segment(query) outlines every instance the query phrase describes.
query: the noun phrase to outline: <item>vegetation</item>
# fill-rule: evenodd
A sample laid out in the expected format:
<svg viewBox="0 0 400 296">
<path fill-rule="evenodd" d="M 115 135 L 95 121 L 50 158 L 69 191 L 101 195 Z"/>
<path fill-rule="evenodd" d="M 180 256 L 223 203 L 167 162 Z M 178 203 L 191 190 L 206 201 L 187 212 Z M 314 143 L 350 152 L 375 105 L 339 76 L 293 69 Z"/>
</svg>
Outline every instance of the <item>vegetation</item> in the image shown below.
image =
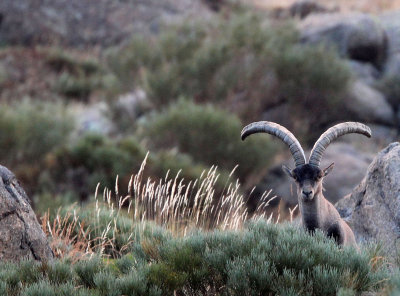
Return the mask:
<svg viewBox="0 0 400 296">
<path fill-rule="evenodd" d="M 251 10 L 233 10 L 228 17 L 205 23 L 180 25 L 157 36 L 136 38 L 126 47 L 110 56 L 110 66 L 126 89 L 130 89 L 134 80 L 136 86 L 144 88 L 154 108 L 161 109 L 183 96 L 199 103 L 209 102 L 232 111 L 245 121 L 260 117 L 262 112 L 270 107 L 287 103 L 290 107 L 290 121 L 285 124 L 294 126 L 295 132 L 305 133 L 310 131 L 307 127 L 312 126 L 316 134 L 326 123 L 344 116 L 341 101 L 350 77 L 349 69 L 333 50 L 325 47 L 300 45 L 297 31 L 291 23 L 268 20 Z M 311 111 L 317 110 L 313 119 L 303 116 Z M 298 130 L 294 123 L 299 121 L 303 122 L 303 130 Z M 318 67 L 315 66 L 315 59 L 318 59 Z"/>
<path fill-rule="evenodd" d="M 260 201 L 259 210 L 248 222 L 244 204 L 245 198 L 237 192 L 237 185 L 230 184 L 220 203 L 213 205 L 213 185 L 218 177 L 213 170 L 187 187 L 177 178 L 154 181 L 144 178 L 145 161 L 139 173 L 132 177 L 127 195 L 118 192 L 104 191 L 102 202 L 99 197 L 92 206 L 64 208 L 53 218 L 49 216 L 43 218 L 43 226 L 50 239 L 52 248 L 59 259 L 50 263 L 23 262 L 18 264 L 2 264 L 0 276 L 0 286 L 11 295 L 26 295 L 30 293 L 53 294 L 65 289 L 71 295 L 288 295 L 355 295 L 363 291 L 384 291 L 395 295 L 397 280 L 377 245 L 365 245 L 360 253 L 351 248 L 340 249 L 335 242 L 319 231 L 311 235 L 295 224 L 275 224 L 273 218 L 265 219 L 265 211 L 268 204 L 267 199 Z M 193 206 L 189 204 L 192 196 Z"/>
<path fill-rule="evenodd" d="M 148 120 L 144 123 L 142 133 L 153 147 L 166 149 L 176 147 L 179 151 L 192 156 L 195 161 L 202 163 L 208 166 L 216 165 L 227 170 L 231 170 L 237 165 L 239 166 L 235 173 L 241 180 L 245 180 L 251 173 L 258 172 L 269 163 L 274 153 L 275 148 L 267 138 L 259 137 L 250 140 L 245 143 L 240 140 L 239 132 L 242 128 L 242 124 L 236 116 L 215 108 L 210 105 L 197 105 L 189 101 L 181 100 L 169 106 L 165 111 L 155 114 Z"/>
<path fill-rule="evenodd" d="M 38 185 L 40 174 L 45 166 L 46 159 L 52 151 L 58 147 L 65 145 L 73 126 L 73 122 L 61 104 L 33 102 L 28 100 L 23 100 L 25 101 L 9 105 L 3 103 L 0 107 L 0 162 L 4 165 L 10 167 L 18 176 L 26 188 L 30 191 Z"/>
<path fill-rule="evenodd" d="M 54 90 L 58 93 L 70 99 L 76 99 L 85 102 L 87 102 L 91 93 L 99 90 L 112 88 L 112 78 L 110 74 L 106 74 L 102 66 L 96 58 L 78 58 L 65 52 L 60 49 L 53 49 L 47 53 L 47 57 L 46 64 L 52 68 L 52 70 L 59 74 L 54 86 Z"/>
<path fill-rule="evenodd" d="M 173 25 L 154 36 L 136 36 L 122 47 L 107 49 L 107 54 L 93 54 L 60 48 L 32 49 L 31 62 L 39 57 L 45 60 L 26 70 L 9 61 L 24 56 L 24 51 L 0 63 L 0 86 L 22 85 L 19 98 L 9 93 L 0 105 L 0 162 L 12 170 L 33 198 L 36 213 L 43 214 L 41 223 L 56 257 L 52 262 L 22 261 L 18 263 L 0 262 L 0 295 L 23 296 L 70 295 L 74 296 L 163 295 L 356 295 L 366 291 L 394 296 L 400 294 L 399 270 L 375 246 L 363 246 L 360 252 L 347 248 L 341 249 L 319 231 L 311 235 L 296 226 L 278 222 L 294 218 L 277 216 L 268 206 L 273 198 L 265 191 L 250 216 L 246 204 L 251 187 L 260 179 L 279 149 L 266 137 L 254 137 L 242 143 L 239 136 L 242 128 L 247 122 L 265 118 L 264 111 L 285 107 L 279 121 L 305 140 L 312 140 L 328 124 L 346 116 L 342 106 L 350 72 L 334 50 L 325 47 L 301 45 L 294 23 L 286 20 L 276 20 L 231 1 L 210 1 L 216 11 L 229 3 L 226 10 L 211 20 Z M 110 101 L 111 134 L 93 134 L 78 128 L 67 110 L 106 98 Z M 383 77 L 380 86 L 394 106 L 398 100 L 397 80 Z M 132 94 L 132 110 L 124 110 L 119 94 Z M 42 90 L 50 91 L 51 95 L 38 102 L 21 97 L 40 97 Z M 39 77 L 46 71 L 43 84 L 28 78 Z M 29 84 L 39 85 L 30 92 Z M 141 98 L 135 97 L 139 91 L 145 93 Z M 113 193 L 105 187 L 117 189 Z"/>
<path fill-rule="evenodd" d="M 332 240 L 328 240 L 321 232 L 311 236 L 295 226 L 274 224 L 261 221 L 253 221 L 240 231 L 229 231 L 195 232 L 183 237 L 175 238 L 162 229 L 147 225 L 147 235 L 143 237 L 134 237 L 131 252 L 117 259 L 105 260 L 96 256 L 73 264 L 69 261 L 58 260 L 42 264 L 31 261 L 23 261 L 19 264 L 1 263 L 0 288 L 12 295 L 60 295 L 60 290 L 67 295 L 253 295 L 336 295 L 340 290 L 340 295 L 354 295 L 361 291 L 372 291 L 383 287 L 387 276 L 385 264 L 371 265 L 367 253 L 359 253 L 352 249 L 339 249 Z"/>
<path fill-rule="evenodd" d="M 292 22 L 275 20 L 238 4 L 230 3 L 224 13 L 210 21 L 176 24 L 165 29 L 158 35 L 146 36 L 136 35 L 125 47 L 110 49 L 106 55 L 81 53 L 56 47 L 38 49 L 31 59 L 40 56 L 50 76 L 45 78 L 54 93 L 54 99 L 65 101 L 59 104 L 29 103 L 1 108 L 4 115 L 1 120 L 0 151 L 4 157 L 0 161 L 13 170 L 36 201 L 40 201 L 41 211 L 79 200 L 87 200 L 99 181 L 105 187 L 112 187 L 117 174 L 122 185 L 127 185 L 131 173 L 138 169 L 147 151 L 151 150 L 148 174 L 156 178 L 170 171 L 174 175 L 182 169 L 181 176 L 187 180 L 195 179 L 206 169 L 216 164 L 221 172 L 217 191 L 222 192 L 230 172 L 234 169 L 234 176 L 247 183 L 242 190 L 250 190 L 261 178 L 277 151 L 267 137 L 254 137 L 242 144 L 239 137 L 240 131 L 247 122 L 262 119 L 262 113 L 271 107 L 288 106 L 281 122 L 302 138 L 313 137 L 309 127 L 317 134 L 329 122 L 343 116 L 341 108 L 341 95 L 349 78 L 348 70 L 334 52 L 325 48 L 300 45 L 298 34 Z M 77 101 L 84 104 L 94 100 L 103 100 L 106 96 L 111 104 L 109 115 L 113 125 L 109 128 L 113 135 L 82 132 L 70 134 L 73 119 L 63 115 L 61 109 L 73 109 Z M 33 113 L 39 113 L 44 122 L 31 124 L 26 118 L 33 118 Z M 123 103 L 117 96 L 132 90 L 130 101 Z M 313 60 L 319 59 L 319 67 L 314 67 Z M 305 115 L 318 109 L 312 118 Z M 44 113 L 50 114 L 49 119 L 44 118 Z M 78 131 L 86 130 L 79 126 Z"/>
</svg>

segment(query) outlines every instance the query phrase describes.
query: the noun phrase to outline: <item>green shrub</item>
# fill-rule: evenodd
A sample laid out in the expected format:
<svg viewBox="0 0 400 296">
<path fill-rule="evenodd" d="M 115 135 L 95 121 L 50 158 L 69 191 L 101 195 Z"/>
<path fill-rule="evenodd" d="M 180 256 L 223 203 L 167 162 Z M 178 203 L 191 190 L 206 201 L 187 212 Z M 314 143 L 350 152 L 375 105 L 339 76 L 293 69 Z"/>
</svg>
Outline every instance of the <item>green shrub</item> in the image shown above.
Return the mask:
<svg viewBox="0 0 400 296">
<path fill-rule="evenodd" d="M 53 87 L 56 92 L 68 98 L 78 99 L 82 101 L 87 102 L 91 93 L 95 91 L 105 91 L 112 90 L 116 84 L 116 82 L 111 73 L 107 73 L 104 68 L 100 63 L 100 61 L 93 57 L 89 58 L 76 55 L 72 55 L 60 48 L 55 48 L 46 51 L 46 62 L 58 75 Z"/>
<path fill-rule="evenodd" d="M 50 283 L 57 285 L 66 284 L 71 281 L 72 281 L 73 277 L 73 274 L 70 265 L 65 262 L 57 261 L 55 262 L 51 262 L 49 265 L 48 270 L 47 272 Z"/>
<path fill-rule="evenodd" d="M 397 267 L 393 273 L 393 274 L 389 281 L 385 291 L 387 295 L 392 296 L 399 296 L 400 294 L 400 271 Z"/>
<path fill-rule="evenodd" d="M 51 163 L 49 168 L 51 173 L 52 182 L 56 184 L 63 184 L 69 191 L 78 193 L 81 199 L 85 199 L 89 194 L 93 192 L 97 184 L 110 188 L 114 188 L 115 182 L 115 176 L 119 174 L 122 184 L 122 188 L 126 188 L 127 183 L 132 173 L 140 168 L 140 165 L 145 156 L 145 152 L 138 142 L 132 137 L 123 139 L 118 141 L 114 141 L 103 135 L 97 134 L 86 134 L 75 143 L 60 148 L 55 154 L 55 160 Z M 72 175 L 76 175 L 79 179 L 79 183 L 73 179 L 69 180 L 65 178 L 65 168 L 69 168 L 72 172 Z"/>
<path fill-rule="evenodd" d="M 128 274 L 133 268 L 135 264 L 135 258 L 130 254 L 128 254 L 115 261 L 115 265 L 121 273 L 126 274 Z"/>
<path fill-rule="evenodd" d="M 22 286 L 19 275 L 19 273 L 18 269 L 15 264 L 8 264 L 2 266 L 1 279 L 5 282 L 6 286 L 6 288 L 10 296 L 17 295 L 18 295 L 19 291 Z"/>
<path fill-rule="evenodd" d="M 27 286 L 22 292 L 21 294 L 25 296 L 55 296 L 60 295 L 50 283 L 46 281 L 41 281 L 36 283 L 36 282 L 31 285 Z"/>
<path fill-rule="evenodd" d="M 57 80 L 54 87 L 57 92 L 67 97 L 78 98 L 82 100 L 87 101 L 90 94 L 93 90 L 97 88 L 95 81 L 93 81 L 85 77 L 77 77 L 66 72 L 63 72 Z"/>
<path fill-rule="evenodd" d="M 46 63 L 53 69 L 58 72 L 63 72 L 65 71 L 71 73 L 78 74 L 80 71 L 87 75 L 93 74 L 97 72 L 101 71 L 101 67 L 98 61 L 94 58 L 79 58 L 70 54 L 64 50 L 60 48 L 53 48 L 47 52 Z"/>
<path fill-rule="evenodd" d="M 297 226 L 287 224 L 281 225 L 270 224 L 260 220 L 250 222 L 242 231 L 215 231 L 209 232 L 195 231 L 183 237 L 165 236 L 165 230 L 161 231 L 162 239 L 156 239 L 160 231 L 158 227 L 150 226 L 140 235 L 135 236 L 135 247 L 130 254 L 118 260 L 108 260 L 97 257 L 79 261 L 72 267 L 70 262 L 55 261 L 47 266 L 32 262 L 23 262 L 19 264 L 2 263 L 0 273 L 0 291 L 5 291 L 10 295 L 72 295 L 82 296 L 125 295 L 129 296 L 146 295 L 307 295 L 315 296 L 324 295 L 357 295 L 363 292 L 381 292 L 387 295 L 398 295 L 398 271 L 392 270 L 391 282 L 387 283 L 389 269 L 383 264 L 372 263 L 370 254 L 363 250 L 359 252 L 352 248 L 339 248 L 334 241 L 327 238 L 324 233 L 318 231 L 312 236 Z M 8 274 L 14 273 L 21 274 L 22 290 L 11 288 Z M 56 269 L 60 276 L 51 276 Z M 39 269 L 40 277 L 32 274 Z M 154 233 L 145 235 L 146 231 Z M 72 277 L 66 267 L 72 272 Z"/>
<path fill-rule="evenodd" d="M 51 198 L 51 203 L 44 203 L 41 209 L 46 210 L 50 204 L 53 209 L 58 205 L 64 205 L 77 199 L 86 199 L 94 190 L 99 182 L 102 187 L 115 188 L 115 176 L 119 175 L 119 187 L 126 189 L 131 175 L 139 170 L 141 164 L 146 155 L 145 148 L 134 137 L 129 137 L 118 140 L 112 140 L 103 135 L 97 134 L 86 134 L 75 143 L 59 148 L 54 154 L 54 159 L 48 162 L 48 173 L 42 174 L 41 183 L 55 192 L 63 187 L 64 191 L 55 196 L 44 193 L 36 198 L 45 201 Z M 190 154 L 181 153 L 173 149 L 169 149 L 150 154 L 146 174 L 157 178 L 164 177 L 168 172 L 170 177 L 175 177 L 180 171 L 180 177 L 189 180 L 197 179 L 204 171 L 209 171 L 209 165 L 197 162 Z M 222 190 L 229 177 L 229 172 L 221 170 L 221 175 L 216 184 L 218 189 Z M 67 167 L 70 171 L 71 178 L 66 178 L 65 173 Z"/>
<path fill-rule="evenodd" d="M 189 291 L 197 291 L 208 288 L 217 291 L 222 294 L 237 295 L 287 295 L 335 295 L 341 288 L 349 290 L 362 291 L 373 290 L 383 285 L 382 279 L 386 276 L 381 269 L 374 271 L 369 263 L 370 258 L 365 254 L 359 254 L 353 249 L 339 249 L 334 241 L 327 239 L 322 232 L 317 232 L 314 236 L 310 236 L 302 229 L 289 225 L 274 225 L 263 222 L 253 222 L 242 233 L 217 231 L 210 233 L 198 233 L 190 235 L 183 239 L 177 239 L 168 241 L 158 247 L 160 256 L 157 260 L 157 264 L 151 264 L 149 271 L 149 280 L 168 293 L 174 290 Z"/>
<path fill-rule="evenodd" d="M 94 283 L 101 296 L 116 296 L 121 295 L 121 292 L 117 289 L 115 276 L 114 276 L 108 272 L 100 272 L 95 275 L 94 279 Z"/>
<path fill-rule="evenodd" d="M 211 102 L 232 111 L 246 121 L 253 121 L 261 116 L 266 109 L 287 103 L 290 107 L 288 112 L 281 117 L 284 123 L 304 136 L 315 130 L 317 134 L 328 123 L 347 117 L 343 112 L 342 103 L 348 82 L 351 77 L 349 69 L 334 50 L 319 46 L 309 46 L 300 44 L 298 33 L 291 22 L 273 20 L 262 14 L 249 9 L 236 9 L 214 21 L 208 21 L 176 26 L 156 36 L 134 39 L 130 45 L 115 52 L 109 60 L 112 69 L 120 79 L 121 84 L 131 88 L 133 80 L 135 85 L 145 89 L 150 100 L 155 108 L 161 109 L 183 96 L 201 103 Z M 314 116 L 310 118 L 310 111 Z"/>
<path fill-rule="evenodd" d="M 103 262 L 100 258 L 96 257 L 89 260 L 84 260 L 80 261 L 74 266 L 74 270 L 75 272 L 78 276 L 80 281 L 84 286 L 88 288 L 92 288 L 96 287 L 96 284 L 95 279 L 97 274 L 103 270 L 104 270 L 104 264 Z"/>
<path fill-rule="evenodd" d="M 148 289 L 148 281 L 145 270 L 140 270 L 138 271 L 134 271 L 124 276 L 120 277 L 117 281 L 117 285 L 122 294 L 125 295 L 129 296 L 144 295 L 149 292 Z"/>
<path fill-rule="evenodd" d="M 223 171 L 231 171 L 238 164 L 240 164 L 236 174 L 243 179 L 250 174 L 258 171 L 260 168 L 265 167 L 270 163 L 274 150 L 273 146 L 266 137 L 255 137 L 250 139 L 243 143 L 240 138 L 240 132 L 243 126 L 237 117 L 224 111 L 216 109 L 210 105 L 204 106 L 194 104 L 188 101 L 181 100 L 163 112 L 155 115 L 144 124 L 143 134 L 152 146 L 159 149 L 172 148 L 176 147 L 181 152 L 190 155 L 196 161 L 210 166 L 215 165 L 219 166 Z"/>
<path fill-rule="evenodd" d="M 26 100 L 9 105 L 3 104 L 0 107 L 0 162 L 4 165 L 11 168 L 16 175 L 23 183 L 25 188 L 29 193 L 38 189 L 38 181 L 43 170 L 46 158 L 58 147 L 63 146 L 67 141 L 73 125 L 73 121 L 66 112 L 64 107 L 60 104 L 36 102 Z"/>
<path fill-rule="evenodd" d="M 71 279 L 69 283 L 67 283 L 60 285 L 56 286 L 55 288 L 58 296 L 72 296 L 79 295 L 73 284 L 72 279 Z M 50 274 L 49 275 L 50 277 Z"/>
<path fill-rule="evenodd" d="M 20 281 L 24 284 L 28 285 L 37 282 L 43 278 L 43 275 L 41 269 L 41 263 L 31 260 L 24 260 L 19 263 L 19 273 Z"/>
<path fill-rule="evenodd" d="M 1 281 L 0 282 L 0 295 L 7 295 L 7 284 L 5 282 Z"/>
<path fill-rule="evenodd" d="M 68 134 L 72 127 L 73 123 L 70 117 L 67 115 L 63 106 L 59 104 L 43 103 L 25 100 L 16 104 L 7 105 L 3 104 L 0 107 L 0 127 L 2 131 L 0 138 L 0 149 L 1 155 L 7 156 L 1 163 L 11 164 L 18 163 L 31 163 L 40 161 L 50 152 L 56 147 L 64 144 L 68 138 Z"/>
<path fill-rule="evenodd" d="M 175 290 L 182 288 L 186 280 L 186 275 L 178 272 L 165 263 L 157 263 L 149 266 L 148 277 L 150 282 L 154 285 L 161 288 L 164 293 L 171 294 Z"/>
<path fill-rule="evenodd" d="M 312 141 L 319 136 L 321 130 L 329 123 L 344 119 L 349 119 L 343 107 L 343 102 L 347 88 L 351 75 L 347 65 L 342 61 L 334 50 L 325 46 L 310 46 L 295 44 L 286 48 L 276 56 L 272 63 L 276 77 L 279 82 L 279 96 L 283 97 L 289 104 L 289 110 L 292 117 L 292 122 L 301 123 L 302 129 L 296 129 L 296 135 L 306 141 Z"/>
</svg>

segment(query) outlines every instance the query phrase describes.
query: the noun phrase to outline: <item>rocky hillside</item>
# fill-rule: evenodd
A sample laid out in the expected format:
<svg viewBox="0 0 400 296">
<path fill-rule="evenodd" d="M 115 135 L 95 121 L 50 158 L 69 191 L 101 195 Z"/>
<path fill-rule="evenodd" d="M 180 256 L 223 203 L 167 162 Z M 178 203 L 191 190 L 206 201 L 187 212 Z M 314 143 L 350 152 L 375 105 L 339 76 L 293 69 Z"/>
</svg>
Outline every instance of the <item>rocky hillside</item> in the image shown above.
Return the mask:
<svg viewBox="0 0 400 296">
<path fill-rule="evenodd" d="M 225 178 L 238 163 L 236 174 L 248 192 L 256 185 L 255 199 L 270 189 L 292 207 L 295 202 L 288 181 L 276 166 L 285 161 L 290 165 L 291 161 L 285 149 L 277 149 L 276 141 L 265 136 L 245 144 L 240 142 L 239 133 L 242 126 L 254 120 L 275 121 L 291 129 L 308 151 L 323 131 L 337 122 L 348 120 L 364 122 L 372 128 L 374 138 L 370 140 L 348 135 L 328 149 L 325 161 L 336 162 L 335 169 L 326 181 L 327 197 L 335 202 L 348 193 L 361 179 L 374 154 L 390 142 L 397 140 L 400 118 L 400 36 L 399 11 L 356 12 L 310 1 L 300 1 L 280 9 L 263 10 L 227 1 L 118 1 L 100 0 L 95 7 L 84 1 L 7 1 L 0 2 L 0 75 L 1 127 L 5 136 L 0 138 L 1 162 L 11 168 L 36 200 L 50 199 L 55 194 L 59 200 L 87 199 L 99 181 L 112 187 L 117 173 L 126 184 L 133 169 L 138 167 L 149 149 L 153 155 L 151 175 L 163 175 L 172 167 L 175 173 L 182 167 L 189 180 L 212 165 L 218 165 Z M 48 120 L 48 109 L 54 116 Z M 51 134 L 49 126 L 55 126 Z"/>
<path fill-rule="evenodd" d="M 22 45 L 27 46 L 38 44 L 58 44 L 83 48 L 97 45 L 101 47 L 120 44 L 130 38 L 132 34 L 155 33 L 159 32 L 165 22 L 178 22 L 186 18 L 210 18 L 210 10 L 200 1 L 179 0 L 175 1 L 169 0 L 160 2 L 155 0 L 144 1 L 140 0 L 128 0 L 124 1 L 102 0 L 97 1 L 95 6 L 91 0 L 62 0 L 50 1 L 46 0 L 32 1 L 15 1 L 8 0 L 0 2 L 0 44 Z"/>
<path fill-rule="evenodd" d="M 338 164 L 330 177 L 326 179 L 327 196 L 331 201 L 336 201 L 352 191 L 351 190 L 363 177 L 367 166 L 371 160 L 371 155 L 376 153 L 387 144 L 398 139 L 400 116 L 400 94 L 399 90 L 400 74 L 400 11 L 385 12 L 377 15 L 351 12 L 344 13 L 321 8 L 321 6 L 307 6 L 308 1 L 303 1 L 303 7 L 299 4 L 293 5 L 289 12 L 294 13 L 307 12 L 301 14 L 298 24 L 302 42 L 306 44 L 330 44 L 336 48 L 352 73 L 352 77 L 342 107 L 342 112 L 348 112 L 346 118 L 367 123 L 373 129 L 373 136 L 371 140 L 365 140 L 351 136 L 342 140 L 343 144 L 334 145 L 328 149 L 327 161 L 334 162 Z M 276 193 L 290 203 L 295 204 L 295 198 L 289 191 L 290 181 L 285 178 L 278 167 L 270 171 L 265 177 L 264 184 L 259 187 L 261 191 L 266 188 L 274 188 Z M 283 106 L 273 111 L 267 111 L 263 119 L 282 122 L 282 111 L 286 108 Z"/>
</svg>

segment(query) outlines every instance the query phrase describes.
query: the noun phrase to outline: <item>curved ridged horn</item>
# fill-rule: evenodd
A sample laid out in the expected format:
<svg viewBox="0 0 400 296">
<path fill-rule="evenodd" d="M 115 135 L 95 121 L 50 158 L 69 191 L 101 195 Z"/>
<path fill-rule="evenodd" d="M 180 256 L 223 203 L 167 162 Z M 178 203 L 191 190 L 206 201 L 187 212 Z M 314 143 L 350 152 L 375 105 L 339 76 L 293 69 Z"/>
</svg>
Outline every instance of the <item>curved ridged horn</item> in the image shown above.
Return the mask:
<svg viewBox="0 0 400 296">
<path fill-rule="evenodd" d="M 299 142 L 293 134 L 288 130 L 284 127 L 276 123 L 272 122 L 264 121 L 255 122 L 248 125 L 244 127 L 241 133 L 241 139 L 243 140 L 250 135 L 256 133 L 267 133 L 275 136 L 282 140 L 286 145 L 288 145 L 295 162 L 295 166 L 297 167 L 306 163 L 306 159 L 302 148 Z"/>
<path fill-rule="evenodd" d="M 320 166 L 320 162 L 325 151 L 329 144 L 335 140 L 339 137 L 351 133 L 357 133 L 362 134 L 368 137 L 371 137 L 371 131 L 369 127 L 363 124 L 356 122 L 344 122 L 346 123 L 341 123 L 334 126 L 325 131 L 315 143 L 310 155 L 309 161 L 309 165 Z"/>
</svg>

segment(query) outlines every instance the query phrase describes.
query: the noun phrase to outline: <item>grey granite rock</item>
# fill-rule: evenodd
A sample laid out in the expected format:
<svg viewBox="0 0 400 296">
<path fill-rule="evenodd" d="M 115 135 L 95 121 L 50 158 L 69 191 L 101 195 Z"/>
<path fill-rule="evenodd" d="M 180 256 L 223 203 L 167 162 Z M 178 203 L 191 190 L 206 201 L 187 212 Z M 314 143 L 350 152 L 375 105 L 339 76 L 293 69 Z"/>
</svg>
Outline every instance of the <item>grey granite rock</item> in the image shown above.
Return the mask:
<svg viewBox="0 0 400 296">
<path fill-rule="evenodd" d="M 26 258 L 38 260 L 48 260 L 53 258 L 53 253 L 49 245 L 46 237 L 31 207 L 29 199 L 12 172 L 9 171 L 6 167 L 0 166 L 0 260 L 6 260 L 17 261 Z"/>
<path fill-rule="evenodd" d="M 348 223 L 353 230 L 358 241 L 370 240 L 381 241 L 386 248 L 389 254 L 395 254 L 400 246 L 400 142 L 395 142 L 388 146 L 379 153 L 370 165 L 364 178 L 351 194 L 339 201 L 336 206 L 340 214 Z"/>
</svg>

